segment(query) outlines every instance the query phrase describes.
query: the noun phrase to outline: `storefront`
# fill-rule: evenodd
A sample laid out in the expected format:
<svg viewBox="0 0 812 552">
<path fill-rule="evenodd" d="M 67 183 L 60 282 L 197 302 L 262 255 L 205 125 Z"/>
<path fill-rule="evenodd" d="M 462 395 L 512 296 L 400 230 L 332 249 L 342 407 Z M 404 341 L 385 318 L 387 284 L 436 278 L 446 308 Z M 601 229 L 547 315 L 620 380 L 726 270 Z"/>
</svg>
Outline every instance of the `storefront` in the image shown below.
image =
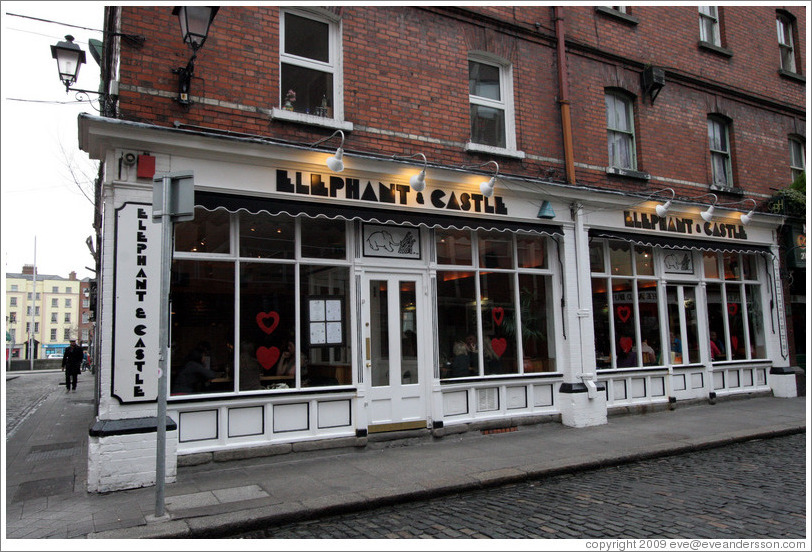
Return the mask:
<svg viewBox="0 0 812 552">
<path fill-rule="evenodd" d="M 277 447 L 331 441 L 361 445 L 374 433 L 427 429 L 438 436 L 461 428 L 557 421 L 576 427 L 606 423 L 607 412 L 618 408 L 647 407 L 726 394 L 772 391 L 786 397 L 792 393 L 771 370 L 788 364 L 772 237 L 778 221 L 768 216 L 743 227 L 733 211 L 705 224 L 689 205 L 656 222 L 652 202 L 632 207 L 617 194 L 507 178 L 499 179 L 492 197 L 480 193 L 481 174 L 451 167 L 428 167 L 425 190 L 415 191 L 409 179 L 423 167 L 381 156 L 346 156 L 346 169 L 339 173 L 325 167 L 326 153 L 309 148 L 81 116 L 81 148 L 114 168 L 105 175 L 100 332 L 99 421 L 91 432 L 88 481 L 91 492 L 153 484 L 155 409 L 158 387 L 159 318 L 163 307 L 170 310 L 167 478 L 173 480 L 179 458 L 249 450 L 265 455 Z M 152 222 L 153 177 L 180 172 L 194 174 L 194 218 L 175 224 L 169 306 L 160 303 L 160 225 Z"/>
</svg>

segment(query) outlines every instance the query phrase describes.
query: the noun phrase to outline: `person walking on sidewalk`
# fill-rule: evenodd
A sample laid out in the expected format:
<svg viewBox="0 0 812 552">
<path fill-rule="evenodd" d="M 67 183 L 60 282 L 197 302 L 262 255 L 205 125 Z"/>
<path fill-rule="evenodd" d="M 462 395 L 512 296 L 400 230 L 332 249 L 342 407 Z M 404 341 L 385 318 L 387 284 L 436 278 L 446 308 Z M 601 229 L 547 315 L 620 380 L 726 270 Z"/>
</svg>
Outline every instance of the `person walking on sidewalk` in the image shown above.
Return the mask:
<svg viewBox="0 0 812 552">
<path fill-rule="evenodd" d="M 71 339 L 69 347 L 65 351 L 62 362 L 62 368 L 65 372 L 65 383 L 67 392 L 76 390 L 78 375 L 81 370 L 81 366 L 84 359 L 84 355 L 82 349 L 77 344 L 75 339 Z"/>
</svg>

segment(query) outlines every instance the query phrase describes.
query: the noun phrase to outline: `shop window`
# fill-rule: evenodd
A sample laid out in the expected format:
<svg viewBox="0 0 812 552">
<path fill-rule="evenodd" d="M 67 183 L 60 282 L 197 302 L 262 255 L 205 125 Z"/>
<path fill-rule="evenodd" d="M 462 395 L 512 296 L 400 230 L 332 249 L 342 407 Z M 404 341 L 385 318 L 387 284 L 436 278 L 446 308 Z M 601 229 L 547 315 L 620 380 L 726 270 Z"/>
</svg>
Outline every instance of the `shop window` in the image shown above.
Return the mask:
<svg viewBox="0 0 812 552">
<path fill-rule="evenodd" d="M 703 252 L 703 259 L 704 275 L 706 279 L 719 279 L 719 257 L 717 252 Z"/>
<path fill-rule="evenodd" d="M 281 40 L 280 63 L 281 70 L 280 83 L 280 106 L 282 110 L 332 119 L 340 117 L 336 86 L 339 81 L 339 67 L 338 28 L 337 23 L 314 13 L 296 12 L 285 10 L 281 12 L 280 36 Z"/>
<path fill-rule="evenodd" d="M 719 19 L 718 7 L 714 6 L 698 6 L 699 15 L 700 41 L 716 46 L 721 46 L 720 22 Z"/>
<path fill-rule="evenodd" d="M 173 262 L 171 278 L 171 352 L 170 389 L 171 395 L 185 395 L 199 393 L 228 392 L 234 390 L 234 318 L 235 272 L 234 263 L 204 260 L 185 260 L 177 259 Z"/>
<path fill-rule="evenodd" d="M 230 214 L 224 210 L 209 211 L 196 206 L 194 220 L 175 224 L 174 240 L 175 244 L 175 251 L 180 252 L 207 253 L 217 253 L 226 254 L 230 253 Z"/>
<path fill-rule="evenodd" d="M 279 215 L 273 216 L 261 213 L 256 215 L 240 212 L 239 217 L 240 226 L 239 253 L 241 257 L 284 259 L 295 259 L 295 220 L 287 215 Z"/>
<path fill-rule="evenodd" d="M 303 219 L 301 226 L 301 242 L 302 257 L 321 259 L 346 259 L 347 255 L 346 234 L 346 223 L 342 220 L 328 220 L 320 219 Z"/>
<path fill-rule="evenodd" d="M 551 293 L 552 277 L 548 272 L 547 243 L 544 237 L 503 232 L 477 232 L 475 241 L 477 254 L 471 259 L 470 232 L 438 230 L 435 235 L 438 264 L 471 266 L 471 270 L 437 270 L 438 349 L 440 353 L 440 373 L 442 379 L 451 378 L 556 371 L 553 329 L 556 303 Z"/>
<path fill-rule="evenodd" d="M 761 299 L 761 286 L 757 283 L 740 283 L 738 278 L 727 279 L 722 283 L 708 283 L 706 287 L 708 322 L 710 333 L 710 340 L 715 343 L 711 347 L 712 361 L 729 360 L 742 360 L 766 357 L 766 347 L 763 323 L 763 307 Z M 733 269 L 726 268 L 735 263 L 739 266 L 751 266 L 744 271 L 750 273 L 745 279 L 756 278 L 757 258 L 753 255 L 732 254 L 724 258 L 726 274 Z"/>
<path fill-rule="evenodd" d="M 471 142 L 466 146 L 468 150 L 484 151 L 503 150 L 502 153 L 516 153 L 516 144 L 513 99 L 512 68 L 508 62 L 483 54 L 472 54 L 468 61 Z"/>
<path fill-rule="evenodd" d="M 805 173 L 805 144 L 803 140 L 797 137 L 790 137 L 789 141 L 790 157 L 790 165 L 792 182 L 795 182 L 799 177 Z"/>
<path fill-rule="evenodd" d="M 763 311 L 759 285 L 748 284 L 744 286 L 746 298 L 747 328 L 750 346 L 749 350 L 750 358 L 766 358 L 766 347 L 764 330 L 763 325 Z"/>
<path fill-rule="evenodd" d="M 696 287 L 692 285 L 666 285 L 666 298 L 668 322 L 668 344 L 669 364 L 676 365 L 694 364 L 700 362 L 700 346 L 698 334 L 698 323 L 696 299 Z"/>
<path fill-rule="evenodd" d="M 637 169 L 633 113 L 633 104 L 631 99 L 621 92 L 613 91 L 605 95 L 608 152 L 609 167 L 635 170 Z"/>
<path fill-rule="evenodd" d="M 658 300 L 658 283 L 654 278 L 654 253 L 651 247 L 634 246 L 621 240 L 593 240 L 590 245 L 590 263 L 593 274 L 592 283 L 592 296 L 596 365 L 598 369 L 627 368 L 664 364 L 660 314 Z M 611 275 L 607 278 L 598 275 L 605 273 L 603 258 L 609 258 Z"/>
<path fill-rule="evenodd" d="M 796 54 L 794 44 L 794 17 L 789 13 L 782 11 L 778 11 L 776 19 L 778 44 L 780 57 L 780 68 L 785 71 L 792 73 L 796 73 Z"/>
<path fill-rule="evenodd" d="M 737 280 L 741 279 L 740 255 L 737 253 L 727 252 L 723 254 L 723 260 L 724 280 Z"/>
<path fill-rule="evenodd" d="M 729 132 L 729 123 L 721 118 L 713 116 L 710 116 L 707 123 L 710 153 L 712 185 L 712 189 L 729 189 L 733 187 L 732 164 L 732 153 Z"/>
<path fill-rule="evenodd" d="M 437 230 L 435 233 L 435 244 L 436 248 L 437 264 L 444 265 L 455 265 L 472 266 L 472 251 L 471 232 L 466 230 L 450 230 Z"/>
</svg>

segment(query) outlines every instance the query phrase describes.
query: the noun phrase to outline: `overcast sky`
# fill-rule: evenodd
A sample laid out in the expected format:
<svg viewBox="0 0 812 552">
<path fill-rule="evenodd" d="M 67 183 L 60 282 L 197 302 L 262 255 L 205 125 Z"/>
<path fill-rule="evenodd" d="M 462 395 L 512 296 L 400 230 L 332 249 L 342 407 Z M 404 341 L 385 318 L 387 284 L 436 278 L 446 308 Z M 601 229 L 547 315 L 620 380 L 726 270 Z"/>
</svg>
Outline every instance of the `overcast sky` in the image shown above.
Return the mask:
<svg viewBox="0 0 812 552">
<path fill-rule="evenodd" d="M 60 81 L 50 47 L 70 34 L 86 53 L 87 63 L 82 66 L 75 88 L 98 90 L 101 69 L 89 53 L 88 39 L 102 39 L 104 2 L 26 2 L 4 1 L 0 4 L 2 15 L 2 56 L 0 86 L 2 93 L 2 164 L 2 258 L 4 274 L 21 272 L 24 264 L 36 264 L 38 273 L 67 277 L 74 270 L 79 278 L 95 276 L 87 267 L 94 268 L 94 262 L 85 243 L 86 238 L 93 234 L 92 180 L 96 173 L 96 163 L 78 149 L 77 115 L 82 112 L 98 114 L 87 102 L 77 102 L 74 93 L 67 93 Z M 88 197 L 83 194 L 71 175 L 70 163 Z M 43 19 L 57 23 L 33 20 L 28 17 Z M 97 108 L 96 95 L 91 95 Z"/>
</svg>

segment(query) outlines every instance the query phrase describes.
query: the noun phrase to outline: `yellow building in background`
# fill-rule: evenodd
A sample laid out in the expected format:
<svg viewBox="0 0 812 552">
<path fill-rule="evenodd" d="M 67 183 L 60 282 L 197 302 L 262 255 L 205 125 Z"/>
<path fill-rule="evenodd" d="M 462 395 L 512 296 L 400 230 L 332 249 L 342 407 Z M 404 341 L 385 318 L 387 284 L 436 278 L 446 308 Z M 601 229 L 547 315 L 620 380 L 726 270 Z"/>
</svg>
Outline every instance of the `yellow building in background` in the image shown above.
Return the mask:
<svg viewBox="0 0 812 552">
<path fill-rule="evenodd" d="M 92 339 L 92 323 L 89 312 L 90 302 L 88 288 L 88 279 L 78 280 L 74 271 L 68 277 L 46 274 L 35 274 L 34 265 L 24 265 L 22 273 L 6 273 L 6 298 L 5 311 L 7 359 L 32 359 L 29 349 L 33 350 L 33 358 L 48 358 L 50 354 L 61 357 L 70 339 L 77 339 L 86 347 Z"/>
</svg>

